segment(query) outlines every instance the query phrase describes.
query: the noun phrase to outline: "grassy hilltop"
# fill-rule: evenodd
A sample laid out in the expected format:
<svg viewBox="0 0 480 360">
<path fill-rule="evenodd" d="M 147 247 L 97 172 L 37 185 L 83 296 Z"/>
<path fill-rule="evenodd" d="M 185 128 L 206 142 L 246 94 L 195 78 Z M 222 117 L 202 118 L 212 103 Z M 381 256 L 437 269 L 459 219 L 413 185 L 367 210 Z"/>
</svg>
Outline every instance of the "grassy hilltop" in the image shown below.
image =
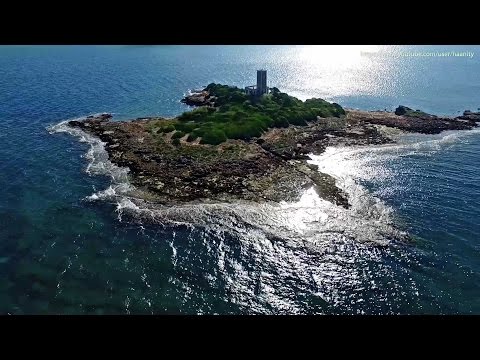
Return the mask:
<svg viewBox="0 0 480 360">
<path fill-rule="evenodd" d="M 172 136 L 172 143 L 177 145 L 180 143 L 179 139 L 185 137 L 189 143 L 201 137 L 201 143 L 206 144 L 217 145 L 229 139 L 236 139 L 249 140 L 254 137 L 258 137 L 269 128 L 283 128 L 293 125 L 306 126 L 307 122 L 315 120 L 317 116 L 324 117 L 339 117 L 345 114 L 343 108 L 337 104 L 314 98 L 302 101 L 285 93 L 280 92 L 277 88 L 273 88 L 270 93 L 257 98 L 246 94 L 241 88 L 231 86 L 211 83 L 204 89 L 215 99 L 214 106 L 203 106 L 184 113 L 172 120 L 160 120 L 150 124 L 150 130 L 153 135 L 174 132 Z"/>
</svg>

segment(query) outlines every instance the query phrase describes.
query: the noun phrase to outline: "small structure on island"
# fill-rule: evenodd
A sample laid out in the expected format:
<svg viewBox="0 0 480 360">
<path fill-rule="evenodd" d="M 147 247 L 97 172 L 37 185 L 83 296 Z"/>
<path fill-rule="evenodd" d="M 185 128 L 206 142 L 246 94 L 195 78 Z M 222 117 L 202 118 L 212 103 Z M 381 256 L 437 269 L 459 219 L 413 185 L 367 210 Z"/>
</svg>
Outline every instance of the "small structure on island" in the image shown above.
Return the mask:
<svg viewBox="0 0 480 360">
<path fill-rule="evenodd" d="M 269 92 L 269 88 L 267 86 L 267 71 L 262 69 L 261 70 L 257 70 L 257 84 L 255 85 L 245 87 L 245 91 L 246 93 L 251 95 L 260 96 Z"/>
</svg>

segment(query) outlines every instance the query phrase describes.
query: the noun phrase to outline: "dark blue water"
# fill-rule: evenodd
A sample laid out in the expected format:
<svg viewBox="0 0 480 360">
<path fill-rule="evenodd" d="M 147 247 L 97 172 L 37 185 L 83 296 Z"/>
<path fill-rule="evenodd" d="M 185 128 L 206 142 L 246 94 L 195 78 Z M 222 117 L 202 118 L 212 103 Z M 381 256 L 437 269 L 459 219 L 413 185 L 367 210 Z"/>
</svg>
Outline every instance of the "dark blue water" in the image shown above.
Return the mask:
<svg viewBox="0 0 480 360">
<path fill-rule="evenodd" d="M 267 68 L 270 84 L 303 99 L 314 96 L 361 109 L 391 109 L 401 104 L 438 114 L 451 114 L 480 107 L 480 47 L 380 47 L 372 51 L 389 52 L 451 50 L 475 52 L 473 57 L 431 57 L 361 56 L 359 47 L 163 46 L 0 46 L 0 277 L 0 312 L 13 314 L 50 313 L 86 314 L 137 313 L 242 313 L 345 313 L 350 314 L 365 313 L 480 313 L 479 183 L 480 132 L 456 132 L 430 136 L 418 135 L 398 136 L 399 145 L 376 149 L 331 149 L 315 160 L 347 190 L 354 205 L 348 212 L 308 194 L 297 204 L 192 206 L 169 208 L 148 208 L 112 190 L 126 184 L 104 159 L 100 145 L 89 139 L 59 131 L 55 125 L 65 120 L 105 111 L 114 113 L 117 120 L 156 114 L 173 116 L 188 109 L 178 101 L 186 91 L 216 82 L 245 86 L 255 82 L 255 69 Z M 411 240 L 406 243 L 399 240 L 406 232 Z"/>
</svg>

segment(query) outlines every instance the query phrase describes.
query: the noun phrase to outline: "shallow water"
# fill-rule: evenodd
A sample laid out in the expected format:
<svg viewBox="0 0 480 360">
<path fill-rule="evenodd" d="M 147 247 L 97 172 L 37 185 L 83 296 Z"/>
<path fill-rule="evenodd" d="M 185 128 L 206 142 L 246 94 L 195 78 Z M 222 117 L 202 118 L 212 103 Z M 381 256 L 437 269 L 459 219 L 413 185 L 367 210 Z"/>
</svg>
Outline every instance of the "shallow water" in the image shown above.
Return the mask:
<svg viewBox="0 0 480 360">
<path fill-rule="evenodd" d="M 365 109 L 390 108 L 402 104 L 439 114 L 453 114 L 480 106 L 475 96 L 480 83 L 479 58 L 425 58 L 361 57 L 357 48 L 170 46 L 136 47 L 119 46 L 25 47 L 0 47 L 0 184 L 4 190 L 0 200 L 0 305 L 1 313 L 191 313 L 196 314 L 253 313 L 346 314 L 409 313 L 480 313 L 478 224 L 480 192 L 478 158 L 480 151 L 480 131 L 450 132 L 437 135 L 396 135 L 398 144 L 361 148 L 331 148 L 311 161 L 333 176 L 350 197 L 352 207 L 349 211 L 318 198 L 311 189 L 296 203 L 254 205 L 247 203 L 155 207 L 131 196 L 126 169 L 118 169 L 109 162 L 101 142 L 78 131 L 67 130 L 64 121 L 105 111 L 114 113 L 116 119 L 154 115 L 174 116 L 187 108 L 178 101 L 184 93 L 214 81 L 242 86 L 255 82 L 255 68 L 266 67 L 272 84 L 301 98 L 316 96 L 348 106 Z M 412 48 L 391 47 L 372 50 L 405 51 Z"/>
</svg>

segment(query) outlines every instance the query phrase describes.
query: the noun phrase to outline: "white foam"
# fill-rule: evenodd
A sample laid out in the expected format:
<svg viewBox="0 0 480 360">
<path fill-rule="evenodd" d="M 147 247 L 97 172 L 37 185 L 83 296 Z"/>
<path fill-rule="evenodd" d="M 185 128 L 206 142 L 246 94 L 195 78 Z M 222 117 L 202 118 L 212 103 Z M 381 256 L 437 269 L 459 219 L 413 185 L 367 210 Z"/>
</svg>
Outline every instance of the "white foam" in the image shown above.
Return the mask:
<svg viewBox="0 0 480 360">
<path fill-rule="evenodd" d="M 429 156 L 436 152 L 444 150 L 463 142 L 468 141 L 468 137 L 477 136 L 480 132 L 480 128 L 476 128 L 471 130 L 459 130 L 445 131 L 439 134 L 433 134 L 435 135 L 413 133 L 413 134 L 402 133 L 401 135 L 396 137 L 397 143 L 372 148 L 354 149 L 354 151 L 370 151 L 385 152 L 401 156 L 420 155 L 424 155 Z"/>
<path fill-rule="evenodd" d="M 67 133 L 78 138 L 80 142 L 88 143 L 90 147 L 85 155 L 88 162 L 85 172 L 91 176 L 98 175 L 110 176 L 112 183 L 107 189 L 95 192 L 91 195 L 84 199 L 88 201 L 107 200 L 117 200 L 128 195 L 134 188 L 129 182 L 128 178 L 129 168 L 119 167 L 112 163 L 109 159 L 108 153 L 105 148 L 106 143 L 103 142 L 98 138 L 87 133 L 80 129 L 69 126 L 67 123 L 74 120 L 79 121 L 85 120 L 87 116 L 66 120 L 46 128 L 51 133 Z M 102 114 L 100 114 L 93 114 L 94 117 Z"/>
</svg>

